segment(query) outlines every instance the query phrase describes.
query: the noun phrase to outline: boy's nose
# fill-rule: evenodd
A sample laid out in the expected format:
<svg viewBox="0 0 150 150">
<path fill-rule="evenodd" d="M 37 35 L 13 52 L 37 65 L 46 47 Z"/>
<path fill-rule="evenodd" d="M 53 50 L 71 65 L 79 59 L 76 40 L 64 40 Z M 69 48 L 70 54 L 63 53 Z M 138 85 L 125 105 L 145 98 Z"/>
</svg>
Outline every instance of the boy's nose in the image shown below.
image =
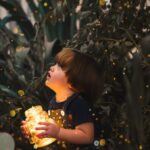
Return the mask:
<svg viewBox="0 0 150 150">
<path fill-rule="evenodd" d="M 50 69 L 50 71 L 54 71 L 54 66 L 51 66 Z"/>
</svg>

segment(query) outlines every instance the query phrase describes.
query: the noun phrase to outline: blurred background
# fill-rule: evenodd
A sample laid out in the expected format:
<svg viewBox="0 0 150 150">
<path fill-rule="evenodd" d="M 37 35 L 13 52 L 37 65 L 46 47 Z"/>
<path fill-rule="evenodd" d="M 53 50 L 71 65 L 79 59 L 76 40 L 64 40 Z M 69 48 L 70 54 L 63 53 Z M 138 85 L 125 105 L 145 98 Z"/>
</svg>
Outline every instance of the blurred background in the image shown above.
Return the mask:
<svg viewBox="0 0 150 150">
<path fill-rule="evenodd" d="M 15 150 L 32 150 L 33 146 L 24 138 L 21 132 L 20 127 L 21 122 L 24 118 L 24 111 L 34 105 L 41 104 L 46 110 L 48 102 L 54 93 L 44 86 L 44 80 L 48 68 L 53 61 L 53 57 L 59 52 L 62 47 L 70 47 L 92 56 L 101 66 L 105 75 L 104 87 L 102 95 L 95 103 L 92 110 L 94 119 L 97 126 L 97 138 L 94 142 L 95 149 L 106 150 L 149 150 L 150 146 L 149 142 L 150 138 L 150 106 L 150 21 L 150 0 L 94 0 L 93 1 L 87 0 L 0 0 L 0 132 L 7 132 L 14 138 L 15 144 Z"/>
</svg>

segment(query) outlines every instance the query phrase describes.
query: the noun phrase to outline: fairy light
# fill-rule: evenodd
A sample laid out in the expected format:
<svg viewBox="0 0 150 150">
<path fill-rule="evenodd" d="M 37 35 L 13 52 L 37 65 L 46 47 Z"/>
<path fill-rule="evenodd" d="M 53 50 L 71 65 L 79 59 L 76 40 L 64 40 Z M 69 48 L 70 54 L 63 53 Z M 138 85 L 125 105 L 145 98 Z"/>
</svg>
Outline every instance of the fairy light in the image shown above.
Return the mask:
<svg viewBox="0 0 150 150">
<path fill-rule="evenodd" d="M 61 111 L 61 115 L 64 116 L 65 114 L 65 113 L 62 109 Z"/>
<path fill-rule="evenodd" d="M 47 1 L 46 3 L 45 1 L 43 5 L 45 6 L 43 7 L 45 7 L 49 6 L 48 5 Z"/>
<path fill-rule="evenodd" d="M 112 63 L 114 67 L 116 64 L 115 62 Z"/>
<path fill-rule="evenodd" d="M 16 115 L 16 111 L 15 110 L 11 110 L 9 113 L 9 114 L 11 117 L 15 117 Z"/>
<path fill-rule="evenodd" d="M 22 97 L 23 96 L 25 95 L 25 92 L 22 90 L 18 90 L 18 95 Z"/>
<path fill-rule="evenodd" d="M 124 140 L 127 144 L 128 140 L 126 137 Z"/>
<path fill-rule="evenodd" d="M 93 109 L 89 108 L 89 112 L 93 111 L 91 110 Z"/>
<path fill-rule="evenodd" d="M 99 120 L 96 116 L 95 120 L 98 121 Z"/>
<path fill-rule="evenodd" d="M 143 146 L 141 145 L 139 145 L 139 150 L 143 150 Z"/>
<path fill-rule="evenodd" d="M 106 3 L 106 1 L 104 0 L 99 0 L 99 4 L 100 6 L 104 6 Z"/>
<path fill-rule="evenodd" d="M 116 77 L 113 77 L 114 82 L 116 79 Z"/>
<path fill-rule="evenodd" d="M 109 51 L 106 49 L 105 48 L 104 53 L 107 53 Z"/>
<path fill-rule="evenodd" d="M 126 142 L 129 144 L 132 142 L 129 140 Z"/>
<path fill-rule="evenodd" d="M 92 113 L 92 116 L 95 116 L 95 113 Z"/>
<path fill-rule="evenodd" d="M 149 88 L 149 85 L 146 85 L 146 88 Z"/>
<path fill-rule="evenodd" d="M 102 146 L 105 146 L 106 144 L 106 140 L 104 139 L 100 139 L 99 143 L 101 147 Z"/>
<path fill-rule="evenodd" d="M 118 137 L 121 139 L 125 138 L 124 137 L 122 134 Z"/>
<path fill-rule="evenodd" d="M 19 30 L 18 27 L 14 27 L 16 28 L 13 28 L 13 33 L 17 34 L 18 32 L 19 34 Z"/>
</svg>

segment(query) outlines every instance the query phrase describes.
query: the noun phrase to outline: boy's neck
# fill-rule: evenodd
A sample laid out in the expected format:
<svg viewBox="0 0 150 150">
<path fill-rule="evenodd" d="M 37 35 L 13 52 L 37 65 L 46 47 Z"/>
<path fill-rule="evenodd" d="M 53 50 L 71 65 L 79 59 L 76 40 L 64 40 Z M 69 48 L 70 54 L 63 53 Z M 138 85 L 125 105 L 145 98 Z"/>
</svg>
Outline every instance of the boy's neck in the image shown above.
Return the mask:
<svg viewBox="0 0 150 150">
<path fill-rule="evenodd" d="M 74 94 L 74 91 L 70 90 L 66 90 L 64 91 L 65 90 L 57 92 L 55 98 L 56 96 L 56 102 L 63 102 L 67 100 L 67 98 Z"/>
</svg>

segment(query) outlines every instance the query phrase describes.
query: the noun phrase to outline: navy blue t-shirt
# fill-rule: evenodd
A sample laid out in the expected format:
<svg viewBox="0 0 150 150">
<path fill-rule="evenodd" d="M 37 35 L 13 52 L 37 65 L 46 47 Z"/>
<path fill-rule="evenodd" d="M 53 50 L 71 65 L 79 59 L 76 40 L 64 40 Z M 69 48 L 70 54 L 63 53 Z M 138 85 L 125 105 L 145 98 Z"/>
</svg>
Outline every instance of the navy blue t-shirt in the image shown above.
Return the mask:
<svg viewBox="0 0 150 150">
<path fill-rule="evenodd" d="M 50 116 L 51 117 L 55 120 L 57 118 L 58 112 L 60 112 L 60 116 L 58 117 L 63 116 L 61 117 L 67 119 L 66 121 L 71 121 L 72 128 L 76 128 L 74 127 L 80 124 L 88 122 L 92 122 L 91 112 L 90 114 L 91 109 L 89 108 L 88 104 L 82 96 L 78 94 L 73 94 L 73 95 L 69 97 L 66 101 L 62 102 L 56 102 L 55 97 L 51 100 L 49 106 L 49 110 L 48 112 Z M 52 112 L 57 112 L 55 115 L 51 113 Z M 67 124 L 64 125 L 67 126 Z M 66 123 L 68 122 L 64 122 Z"/>
<path fill-rule="evenodd" d="M 74 129 L 75 127 L 75 126 L 79 125 L 83 123 L 92 122 L 91 112 L 90 112 L 91 110 L 86 101 L 81 95 L 76 93 L 69 97 L 66 101 L 62 102 L 56 102 L 55 97 L 50 100 L 49 108 L 48 113 L 50 118 L 54 119 L 56 123 L 60 125 L 61 127 L 66 128 Z M 78 146 L 81 149 L 87 148 L 89 145 L 77 145 L 69 143 L 65 143 L 66 144 L 66 148 L 65 149 L 72 149 L 72 150 L 77 148 Z M 64 148 L 61 148 L 61 144 L 60 144 L 56 146 L 56 143 L 50 146 L 54 148 L 51 149 L 62 149 Z M 64 145 L 64 143 L 62 144 Z"/>
</svg>

